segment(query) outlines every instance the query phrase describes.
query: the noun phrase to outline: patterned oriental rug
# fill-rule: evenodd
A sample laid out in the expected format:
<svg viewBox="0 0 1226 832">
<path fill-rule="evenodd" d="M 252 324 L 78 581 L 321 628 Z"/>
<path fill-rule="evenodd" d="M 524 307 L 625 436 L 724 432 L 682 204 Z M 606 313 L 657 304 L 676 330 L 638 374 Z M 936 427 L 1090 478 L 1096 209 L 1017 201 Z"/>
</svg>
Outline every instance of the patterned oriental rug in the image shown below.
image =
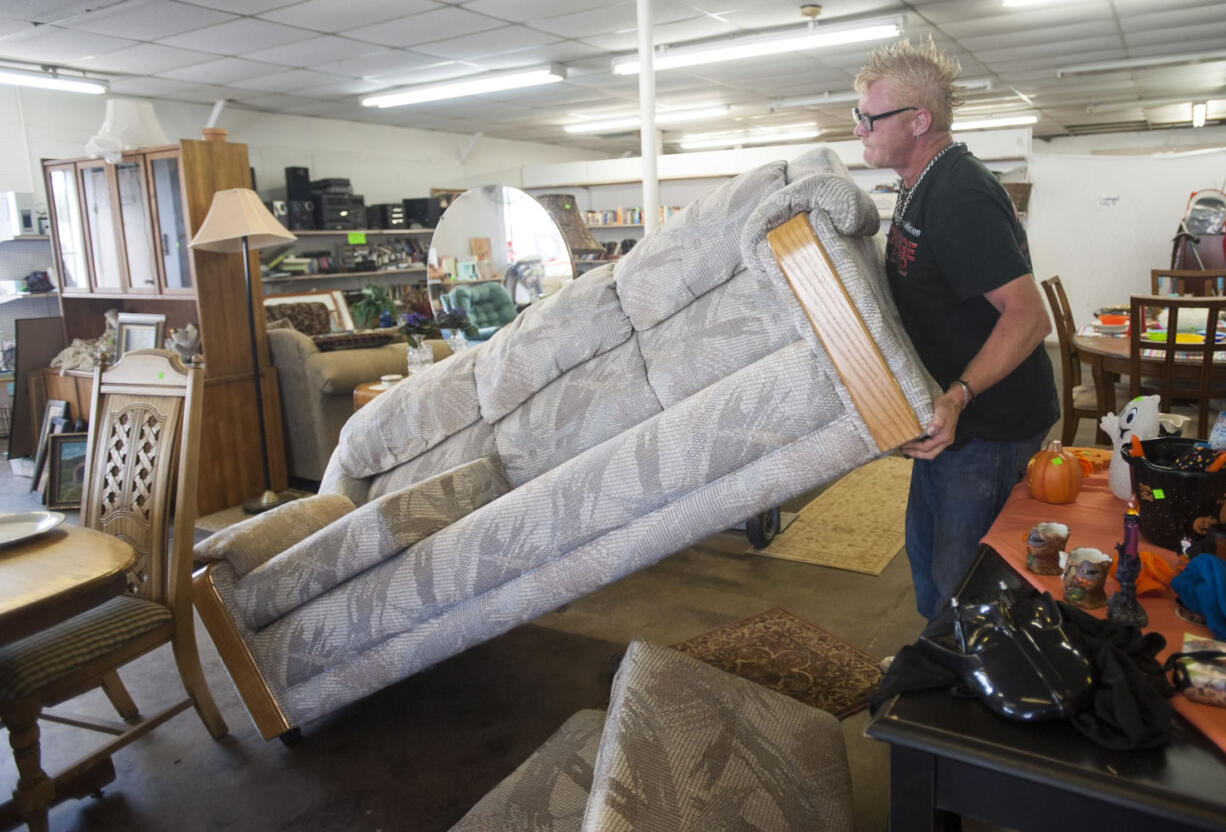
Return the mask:
<svg viewBox="0 0 1226 832">
<path fill-rule="evenodd" d="M 722 627 L 677 644 L 674 648 L 718 668 L 787 695 L 803 703 L 826 711 L 841 719 L 862 709 L 882 678 L 878 660 L 827 631 L 793 615 L 782 608 L 776 608 Z"/>
<path fill-rule="evenodd" d="M 895 456 L 886 456 L 851 471 L 820 494 L 802 509 L 796 520 L 763 550 L 747 550 L 754 554 L 842 569 L 872 575 L 879 575 L 903 547 L 905 540 L 905 509 L 910 482 L 911 461 Z"/>
</svg>

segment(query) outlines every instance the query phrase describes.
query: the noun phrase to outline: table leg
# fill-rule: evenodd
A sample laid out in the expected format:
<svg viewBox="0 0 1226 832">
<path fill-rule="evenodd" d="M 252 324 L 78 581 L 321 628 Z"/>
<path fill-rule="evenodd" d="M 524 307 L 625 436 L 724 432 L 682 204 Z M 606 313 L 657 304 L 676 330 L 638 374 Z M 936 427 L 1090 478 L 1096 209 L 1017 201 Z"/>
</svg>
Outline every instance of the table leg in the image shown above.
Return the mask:
<svg viewBox="0 0 1226 832">
<path fill-rule="evenodd" d="M 890 797 L 890 832 L 961 832 L 961 816 L 939 809 L 937 801 L 937 769 L 938 759 L 935 755 L 895 744 L 891 744 Z"/>
</svg>

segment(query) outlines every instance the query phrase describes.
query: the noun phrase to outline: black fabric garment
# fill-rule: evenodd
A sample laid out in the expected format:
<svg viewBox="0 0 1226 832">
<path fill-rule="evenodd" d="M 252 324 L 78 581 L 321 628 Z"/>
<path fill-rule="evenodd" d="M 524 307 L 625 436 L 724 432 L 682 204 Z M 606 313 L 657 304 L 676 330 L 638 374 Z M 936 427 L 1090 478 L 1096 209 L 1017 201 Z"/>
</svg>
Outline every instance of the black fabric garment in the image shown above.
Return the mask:
<svg viewBox="0 0 1226 832">
<path fill-rule="evenodd" d="M 887 241 L 887 277 L 904 326 L 924 364 L 941 387 L 946 390 L 983 346 L 1000 315 L 983 295 L 1031 272 L 1027 239 L 1006 192 L 989 170 L 962 146 L 956 146 L 943 155 L 918 184 L 903 217 L 891 227 Z M 1059 419 L 1059 408 L 1050 359 L 1041 343 L 1014 371 L 991 388 L 975 392 L 974 402 L 960 415 L 954 449 L 974 438 L 986 440 L 1018 440 L 1044 432 Z"/>
<path fill-rule="evenodd" d="M 1062 614 L 1064 630 L 1075 646 L 1092 661 L 1095 668 L 1095 688 L 1092 707 L 1069 719 L 1078 731 L 1100 745 L 1114 749 L 1150 748 L 1165 745 L 1170 739 L 1173 709 L 1168 699 L 1174 692 L 1155 656 L 1165 645 L 1165 638 L 1157 633 L 1143 633 L 1135 627 L 1098 619 L 1071 605 L 1057 601 Z M 869 701 L 871 712 L 876 713 L 893 695 L 949 687 L 955 695 L 966 696 L 959 676 L 909 644 L 900 651 Z M 953 633 L 953 614 L 948 610 L 925 627 L 924 635 L 937 640 Z"/>
</svg>

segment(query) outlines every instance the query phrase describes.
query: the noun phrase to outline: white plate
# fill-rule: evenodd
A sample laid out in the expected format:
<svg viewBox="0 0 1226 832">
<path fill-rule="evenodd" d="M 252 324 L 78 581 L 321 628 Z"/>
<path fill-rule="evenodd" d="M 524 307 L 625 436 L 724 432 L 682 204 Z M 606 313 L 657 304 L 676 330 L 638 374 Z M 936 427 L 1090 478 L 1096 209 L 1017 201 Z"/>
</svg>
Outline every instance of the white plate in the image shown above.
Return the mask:
<svg viewBox="0 0 1226 832">
<path fill-rule="evenodd" d="M 1094 324 L 1094 328 L 1101 333 L 1108 334 L 1115 334 L 1127 332 L 1129 325 L 1127 324 L 1119 324 L 1111 325 L 1099 323 Z"/>
<path fill-rule="evenodd" d="M 0 514 L 0 546 L 15 543 L 42 534 L 55 528 L 65 520 L 65 515 L 59 512 L 43 511 L 34 511 L 10 514 Z"/>
</svg>

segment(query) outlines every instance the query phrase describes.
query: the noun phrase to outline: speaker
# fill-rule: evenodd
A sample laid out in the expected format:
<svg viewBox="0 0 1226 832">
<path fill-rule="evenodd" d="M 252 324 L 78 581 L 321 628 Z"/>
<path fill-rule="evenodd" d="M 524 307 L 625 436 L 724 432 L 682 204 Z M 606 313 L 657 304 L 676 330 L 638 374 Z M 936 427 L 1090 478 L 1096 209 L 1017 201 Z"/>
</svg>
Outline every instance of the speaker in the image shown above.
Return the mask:
<svg viewBox="0 0 1226 832">
<path fill-rule="evenodd" d="M 291 230 L 312 230 L 316 229 L 314 210 L 314 202 L 310 200 L 290 200 L 286 203 L 288 207 L 288 222 L 287 227 Z"/>
<path fill-rule="evenodd" d="M 274 200 L 263 203 L 276 220 L 283 225 L 287 225 L 288 221 L 288 202 L 281 200 Z"/>
<path fill-rule="evenodd" d="M 399 203 L 385 203 L 367 206 L 366 210 L 367 222 L 367 227 L 374 229 L 387 229 L 404 228 L 406 225 L 403 205 Z"/>
<path fill-rule="evenodd" d="M 285 167 L 286 187 L 286 200 L 291 201 L 311 201 L 312 197 L 310 185 L 309 169 L 305 167 Z"/>
<path fill-rule="evenodd" d="M 405 222 L 408 227 L 415 227 L 432 228 L 436 227 L 443 210 L 439 198 L 435 197 L 428 198 L 407 198 L 402 200 Z"/>
<path fill-rule="evenodd" d="M 351 214 L 351 203 L 349 195 L 317 192 L 314 204 L 314 228 L 322 230 L 349 230 L 360 226 L 354 224 Z M 363 209 L 362 219 L 364 222 L 365 218 Z"/>
</svg>

